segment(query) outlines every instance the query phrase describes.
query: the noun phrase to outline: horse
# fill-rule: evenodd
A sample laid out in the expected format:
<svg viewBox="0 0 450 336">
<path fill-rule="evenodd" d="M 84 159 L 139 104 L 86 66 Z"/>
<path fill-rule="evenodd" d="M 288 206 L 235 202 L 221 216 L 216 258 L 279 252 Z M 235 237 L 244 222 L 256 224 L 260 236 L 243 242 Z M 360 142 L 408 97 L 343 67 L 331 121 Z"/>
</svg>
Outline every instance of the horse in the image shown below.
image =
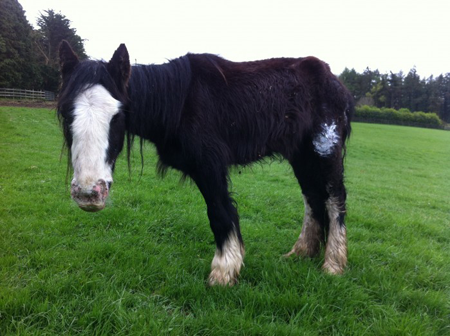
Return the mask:
<svg viewBox="0 0 450 336">
<path fill-rule="evenodd" d="M 296 255 L 305 258 L 316 258 L 325 247 L 323 270 L 330 274 L 343 274 L 347 263 L 347 242 L 344 218 L 346 213 L 346 190 L 344 184 L 344 163 L 346 141 L 349 137 L 354 106 L 351 94 L 323 61 L 311 56 L 303 58 L 277 58 L 247 62 L 233 62 L 212 54 L 189 54 L 160 65 L 131 65 L 126 45 L 120 44 L 109 62 L 96 60 L 80 61 L 68 43 L 64 40 L 59 46 L 59 57 L 62 80 L 57 106 L 57 111 L 73 171 L 71 196 L 82 210 L 98 211 L 104 208 L 112 183 L 116 159 L 126 143 L 128 154 L 136 136 L 142 141 L 150 141 L 156 148 L 159 159 L 158 168 L 162 174 L 169 168 L 177 170 L 195 183 L 205 200 L 209 222 L 215 239 L 216 247 L 208 280 L 209 285 L 231 286 L 237 282 L 245 252 L 236 205 L 229 192 L 229 168 L 249 165 L 267 158 L 280 158 L 289 161 L 302 192 L 305 208 L 301 233 L 287 256 Z"/>
</svg>

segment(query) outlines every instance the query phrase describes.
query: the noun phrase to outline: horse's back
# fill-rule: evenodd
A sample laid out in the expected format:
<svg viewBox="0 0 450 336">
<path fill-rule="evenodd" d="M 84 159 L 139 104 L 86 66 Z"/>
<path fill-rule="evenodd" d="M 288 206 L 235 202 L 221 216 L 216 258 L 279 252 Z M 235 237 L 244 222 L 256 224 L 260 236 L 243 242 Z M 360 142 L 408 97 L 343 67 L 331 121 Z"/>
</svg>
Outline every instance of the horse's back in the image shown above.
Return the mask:
<svg viewBox="0 0 450 336">
<path fill-rule="evenodd" d="M 331 98 L 335 100 L 341 93 L 331 93 L 330 90 L 340 91 L 339 82 L 330 71 L 327 64 L 314 57 L 300 58 L 278 58 L 249 62 L 231 62 L 217 56 L 208 54 L 189 54 L 192 72 L 191 92 L 187 102 L 190 122 L 195 125 L 197 136 L 204 137 L 212 144 L 216 144 L 222 149 L 227 148 L 229 160 L 228 164 L 246 164 L 277 153 L 289 158 L 306 134 L 311 132 L 327 118 L 323 107 L 333 105 L 335 101 L 327 101 Z"/>
</svg>

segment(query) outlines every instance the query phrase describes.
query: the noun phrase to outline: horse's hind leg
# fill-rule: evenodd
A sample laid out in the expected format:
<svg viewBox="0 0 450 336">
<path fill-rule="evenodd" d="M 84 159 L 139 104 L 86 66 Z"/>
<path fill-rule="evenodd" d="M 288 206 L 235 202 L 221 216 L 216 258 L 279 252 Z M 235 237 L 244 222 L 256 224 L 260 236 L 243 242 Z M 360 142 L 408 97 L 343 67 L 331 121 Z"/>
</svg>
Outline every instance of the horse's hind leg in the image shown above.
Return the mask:
<svg viewBox="0 0 450 336">
<path fill-rule="evenodd" d="M 336 146 L 335 151 L 327 155 L 319 155 L 310 144 L 306 144 L 295 158 L 291 162 L 296 176 L 302 188 L 305 204 L 305 213 L 302 230 L 300 236 L 292 249 L 287 255 L 295 254 L 307 257 L 316 257 L 320 252 L 320 246 L 326 243 L 324 270 L 333 274 L 342 273 L 347 263 L 347 248 L 346 229 L 344 221 L 346 193 L 343 181 L 343 161 L 340 147 Z"/>
<path fill-rule="evenodd" d="M 207 205 L 207 212 L 211 228 L 214 234 L 216 245 L 216 251 L 211 266 L 211 272 L 209 278 L 209 285 L 232 285 L 236 283 L 242 265 L 245 252 L 240 230 L 238 213 L 228 192 L 227 177 L 227 173 L 224 167 L 220 172 L 212 170 L 205 172 L 197 172 L 191 176 L 194 180 L 199 188 L 204 198 Z"/>
<path fill-rule="evenodd" d="M 314 162 L 308 159 L 305 149 L 302 150 L 291 162 L 294 172 L 302 188 L 304 204 L 304 213 L 302 229 L 299 237 L 291 250 L 286 256 L 290 256 L 294 253 L 303 257 L 313 258 L 319 255 L 321 246 L 325 244 L 325 201 L 327 197 L 324 181 L 314 174 Z"/>
<path fill-rule="evenodd" d="M 347 246 L 346 227 L 344 222 L 345 212 L 345 196 L 340 195 L 330 192 L 330 196 L 326 202 L 326 207 L 329 220 L 329 228 L 325 253 L 325 260 L 323 268 L 326 272 L 333 274 L 342 274 L 347 263 Z"/>
<path fill-rule="evenodd" d="M 320 207 L 314 207 L 314 213 L 313 208 L 310 204 L 310 199 L 308 199 L 306 195 L 303 195 L 305 208 L 302 229 L 300 235 L 298 239 L 290 251 L 284 256 L 288 257 L 295 253 L 295 254 L 300 256 L 305 257 L 313 258 L 319 255 L 320 251 L 320 247 L 325 243 L 324 238 L 324 224 L 317 218 L 316 213 L 320 211 Z"/>
</svg>

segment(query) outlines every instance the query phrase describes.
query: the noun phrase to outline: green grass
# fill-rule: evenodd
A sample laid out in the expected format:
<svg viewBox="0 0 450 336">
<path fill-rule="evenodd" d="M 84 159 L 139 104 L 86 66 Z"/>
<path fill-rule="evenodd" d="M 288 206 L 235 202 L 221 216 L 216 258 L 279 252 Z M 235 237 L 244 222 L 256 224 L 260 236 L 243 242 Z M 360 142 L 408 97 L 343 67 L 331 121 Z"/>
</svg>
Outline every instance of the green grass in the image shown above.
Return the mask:
<svg viewBox="0 0 450 336">
<path fill-rule="evenodd" d="M 95 214 L 82 212 L 71 200 L 65 179 L 66 157 L 59 161 L 62 138 L 53 110 L 0 107 L 0 335 L 389 335 L 450 335 L 450 132 L 406 127 L 355 123 L 346 161 L 346 181 L 349 193 L 348 206 L 349 266 L 344 276 L 328 276 L 319 270 L 323 260 L 282 259 L 281 255 L 289 251 L 299 234 L 303 210 L 301 194 L 289 165 L 277 162 L 232 170 L 233 192 L 238 203 L 247 253 L 239 284 L 231 288 L 207 287 L 206 282 L 215 248 L 202 196 L 191 183 L 180 183 L 180 173 L 172 172 L 163 180 L 155 175 L 156 159 L 152 145 L 145 146 L 145 172 L 140 176 L 140 159 L 137 150 L 133 155 L 133 170 L 130 179 L 123 156 L 117 165 L 114 186 L 107 209 Z"/>
</svg>

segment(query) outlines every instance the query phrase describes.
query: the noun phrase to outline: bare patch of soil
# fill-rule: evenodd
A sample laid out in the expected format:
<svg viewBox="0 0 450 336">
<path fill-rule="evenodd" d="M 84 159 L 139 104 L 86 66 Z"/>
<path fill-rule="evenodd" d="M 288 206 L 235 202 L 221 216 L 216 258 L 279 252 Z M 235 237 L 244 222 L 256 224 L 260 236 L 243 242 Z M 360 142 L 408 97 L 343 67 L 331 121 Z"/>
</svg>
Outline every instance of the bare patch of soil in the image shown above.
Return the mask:
<svg viewBox="0 0 450 336">
<path fill-rule="evenodd" d="M 4 99 L 0 99 L 0 106 L 9 106 L 22 107 L 41 108 L 56 109 L 56 101 L 51 101 L 29 100 L 22 100 Z"/>
</svg>

